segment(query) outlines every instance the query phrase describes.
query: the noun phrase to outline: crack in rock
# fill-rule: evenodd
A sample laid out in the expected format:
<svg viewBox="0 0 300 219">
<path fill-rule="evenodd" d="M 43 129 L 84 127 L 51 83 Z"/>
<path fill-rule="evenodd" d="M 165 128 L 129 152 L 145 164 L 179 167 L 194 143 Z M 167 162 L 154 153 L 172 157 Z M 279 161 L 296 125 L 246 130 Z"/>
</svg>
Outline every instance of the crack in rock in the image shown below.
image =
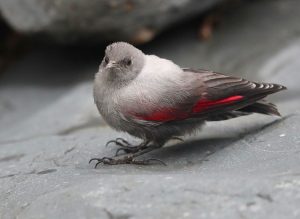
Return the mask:
<svg viewBox="0 0 300 219">
<path fill-rule="evenodd" d="M 0 158 L 0 162 L 4 162 L 15 161 L 19 161 L 23 156 L 24 158 L 25 154 L 17 154 L 15 155 L 11 155 L 6 157 Z"/>
</svg>

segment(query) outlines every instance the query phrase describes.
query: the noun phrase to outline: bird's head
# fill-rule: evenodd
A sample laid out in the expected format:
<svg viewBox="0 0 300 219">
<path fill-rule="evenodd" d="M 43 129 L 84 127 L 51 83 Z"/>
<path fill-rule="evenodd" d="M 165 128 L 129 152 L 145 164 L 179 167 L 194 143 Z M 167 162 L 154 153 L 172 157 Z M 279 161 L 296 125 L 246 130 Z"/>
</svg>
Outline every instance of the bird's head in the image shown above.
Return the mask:
<svg viewBox="0 0 300 219">
<path fill-rule="evenodd" d="M 105 55 L 100 65 L 99 70 L 99 74 L 107 74 L 108 79 L 114 82 L 121 83 L 127 83 L 133 80 L 141 71 L 144 65 L 144 55 L 142 51 L 127 43 L 123 42 L 118 42 L 108 45 L 105 51 Z"/>
</svg>

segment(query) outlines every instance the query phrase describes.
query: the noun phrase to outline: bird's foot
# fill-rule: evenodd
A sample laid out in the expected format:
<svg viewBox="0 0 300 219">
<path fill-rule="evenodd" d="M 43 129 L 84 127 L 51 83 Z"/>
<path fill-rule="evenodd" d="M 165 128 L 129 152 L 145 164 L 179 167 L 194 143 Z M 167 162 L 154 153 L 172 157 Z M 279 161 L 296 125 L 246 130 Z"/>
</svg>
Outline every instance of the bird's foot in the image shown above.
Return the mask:
<svg viewBox="0 0 300 219">
<path fill-rule="evenodd" d="M 149 143 L 149 141 L 145 141 L 140 144 L 136 146 L 134 146 L 127 141 L 122 138 L 118 138 L 114 140 L 112 140 L 107 142 L 106 146 L 107 146 L 112 143 L 114 143 L 119 147 L 116 152 L 115 156 L 116 156 L 122 151 L 126 153 L 126 154 L 133 153 L 137 152 L 145 148 L 146 148 Z"/>
<path fill-rule="evenodd" d="M 158 159 L 152 158 L 141 160 L 137 160 L 135 159 L 131 156 L 127 156 L 120 158 L 116 157 L 104 157 L 100 159 L 98 158 L 93 158 L 88 162 L 90 163 L 95 160 L 97 162 L 95 166 L 96 169 L 98 165 L 102 163 L 106 165 L 110 165 L 127 164 L 144 165 L 148 165 L 152 163 L 150 162 L 154 162 L 156 161 L 158 163 L 166 166 L 166 164 L 162 161 Z"/>
<path fill-rule="evenodd" d="M 155 161 L 163 165 L 167 165 L 164 162 L 158 159 L 153 158 L 142 160 L 136 160 L 136 157 L 140 156 L 144 154 L 154 150 L 160 147 L 152 145 L 148 147 L 147 148 L 148 143 L 146 141 L 143 145 L 143 148 L 141 148 L 137 151 L 135 152 L 131 152 L 127 154 L 121 155 L 117 155 L 114 157 L 93 158 L 88 162 L 90 163 L 93 161 L 97 161 L 95 168 L 101 163 L 109 165 L 126 164 L 146 165 L 152 164 L 150 163 L 154 161 Z"/>
</svg>

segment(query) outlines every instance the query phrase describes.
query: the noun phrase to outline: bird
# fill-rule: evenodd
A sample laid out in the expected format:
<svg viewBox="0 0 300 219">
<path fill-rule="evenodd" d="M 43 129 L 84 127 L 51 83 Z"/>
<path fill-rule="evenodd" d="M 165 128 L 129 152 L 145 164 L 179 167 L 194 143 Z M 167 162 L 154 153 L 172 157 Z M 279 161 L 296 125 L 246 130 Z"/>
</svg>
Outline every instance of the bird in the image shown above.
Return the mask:
<svg viewBox="0 0 300 219">
<path fill-rule="evenodd" d="M 134 145 L 122 138 L 117 138 L 108 142 L 107 145 L 114 142 L 119 148 L 114 157 L 92 158 L 89 162 L 96 161 L 95 169 L 99 163 L 114 165 L 119 164 L 148 164 L 154 161 L 165 163 L 155 158 L 142 160 L 138 158 L 144 154 L 162 147 L 171 139 L 179 139 L 183 136 L 201 128 L 208 121 L 219 121 L 226 120 L 255 113 L 280 116 L 275 105 L 266 101 L 265 97 L 269 95 L 286 89 L 286 87 L 278 84 L 253 82 L 242 78 L 230 76 L 212 71 L 192 68 L 182 68 L 170 60 L 153 55 L 144 54 L 141 50 L 126 42 L 114 42 L 106 47 L 104 57 L 95 76 L 93 89 L 94 101 L 102 117 L 110 127 L 118 131 L 127 133 L 141 140 L 140 144 Z"/>
</svg>

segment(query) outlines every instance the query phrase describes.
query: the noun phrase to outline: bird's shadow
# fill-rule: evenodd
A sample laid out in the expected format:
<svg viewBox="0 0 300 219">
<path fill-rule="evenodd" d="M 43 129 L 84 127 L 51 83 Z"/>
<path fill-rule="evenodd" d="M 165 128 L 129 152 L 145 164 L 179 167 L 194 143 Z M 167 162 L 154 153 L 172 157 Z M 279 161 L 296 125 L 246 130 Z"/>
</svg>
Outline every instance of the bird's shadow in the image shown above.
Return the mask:
<svg viewBox="0 0 300 219">
<path fill-rule="evenodd" d="M 197 140 L 187 141 L 162 148 L 144 156 L 147 158 L 156 158 L 163 161 L 167 163 L 168 166 L 175 165 L 177 168 L 181 166 L 184 167 L 188 164 L 198 164 L 209 160 L 209 156 L 215 153 L 220 152 L 224 149 L 231 146 L 234 143 L 246 137 L 257 134 L 257 133 L 274 128 L 282 122 L 293 115 L 288 115 L 267 124 L 263 126 L 258 126 L 254 127 L 241 135 L 237 136 L 238 137 L 220 138 L 198 139 Z"/>
</svg>

